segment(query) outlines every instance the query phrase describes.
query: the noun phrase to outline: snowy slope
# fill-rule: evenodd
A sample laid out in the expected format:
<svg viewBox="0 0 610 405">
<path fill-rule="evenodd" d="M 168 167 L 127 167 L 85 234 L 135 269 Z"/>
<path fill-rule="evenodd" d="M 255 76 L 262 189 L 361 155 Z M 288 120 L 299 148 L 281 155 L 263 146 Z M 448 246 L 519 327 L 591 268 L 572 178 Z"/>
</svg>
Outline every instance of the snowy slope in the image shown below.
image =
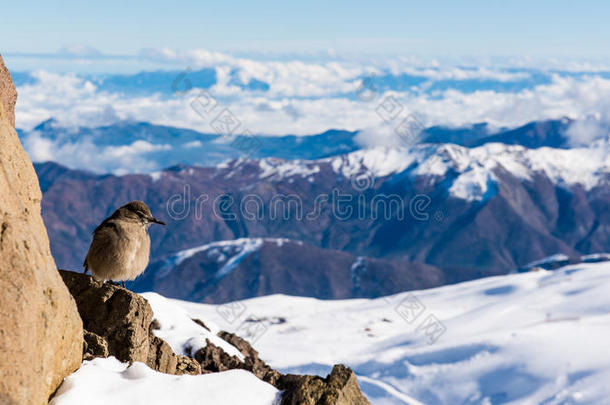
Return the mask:
<svg viewBox="0 0 610 405">
<path fill-rule="evenodd" d="M 610 352 L 606 349 L 610 332 L 610 262 L 570 265 L 555 271 L 542 271 L 496 277 L 373 300 L 326 301 L 278 295 L 251 299 L 232 306 L 240 309 L 238 319 L 226 319 L 227 307 L 173 301 L 186 309 L 192 316 L 213 321 L 221 328 L 247 335 L 250 329 L 242 327 L 260 320 L 254 346 L 271 365 L 282 370 L 326 374 L 334 363 L 344 362 L 355 369 L 365 392 L 374 404 L 396 404 L 413 403 L 412 398 L 427 404 L 491 404 L 502 403 L 525 404 L 610 403 Z"/>
</svg>

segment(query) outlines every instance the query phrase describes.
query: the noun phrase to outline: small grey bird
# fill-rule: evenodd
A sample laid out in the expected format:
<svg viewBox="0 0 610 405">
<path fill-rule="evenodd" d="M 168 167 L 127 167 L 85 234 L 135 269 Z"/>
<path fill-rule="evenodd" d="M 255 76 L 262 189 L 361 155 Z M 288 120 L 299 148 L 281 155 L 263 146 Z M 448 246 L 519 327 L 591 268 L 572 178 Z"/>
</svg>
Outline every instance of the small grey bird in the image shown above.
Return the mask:
<svg viewBox="0 0 610 405">
<path fill-rule="evenodd" d="M 96 280 L 104 280 L 120 281 L 124 288 L 124 280 L 133 280 L 145 270 L 149 262 L 150 240 L 148 233 L 149 226 L 153 223 L 165 225 L 165 223 L 153 217 L 148 206 L 143 201 L 133 201 L 116 210 L 112 215 L 104 220 L 93 232 L 93 238 L 87 255 L 83 265 L 85 275 L 89 269 Z"/>
</svg>

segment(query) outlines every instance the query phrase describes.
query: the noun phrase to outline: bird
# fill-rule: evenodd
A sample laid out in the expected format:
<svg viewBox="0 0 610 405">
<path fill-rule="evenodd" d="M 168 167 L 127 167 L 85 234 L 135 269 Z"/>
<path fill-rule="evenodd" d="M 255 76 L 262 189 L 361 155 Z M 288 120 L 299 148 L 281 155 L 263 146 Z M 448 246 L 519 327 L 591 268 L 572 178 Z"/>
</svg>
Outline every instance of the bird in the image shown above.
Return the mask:
<svg viewBox="0 0 610 405">
<path fill-rule="evenodd" d="M 153 216 L 147 204 L 142 201 L 132 201 L 120 207 L 110 216 L 102 221 L 100 225 L 95 228 L 91 244 L 83 264 L 85 275 L 90 270 L 95 279 L 104 282 L 108 280 L 115 282 L 120 281 L 121 285 L 125 288 L 124 280 L 132 280 L 144 272 L 149 262 L 150 246 L 150 240 L 148 229 L 153 223 L 162 225 L 166 224 Z"/>
</svg>

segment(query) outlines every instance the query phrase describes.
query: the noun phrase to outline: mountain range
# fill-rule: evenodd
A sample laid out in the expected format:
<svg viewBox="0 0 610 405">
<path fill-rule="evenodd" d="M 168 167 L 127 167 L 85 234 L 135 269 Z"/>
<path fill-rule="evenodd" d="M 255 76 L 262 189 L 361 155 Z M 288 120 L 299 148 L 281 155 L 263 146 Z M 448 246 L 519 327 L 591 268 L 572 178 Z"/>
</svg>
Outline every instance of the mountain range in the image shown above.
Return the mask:
<svg viewBox="0 0 610 405">
<path fill-rule="evenodd" d="M 213 133 L 201 133 L 193 130 L 159 125 L 143 122 L 120 121 L 112 125 L 97 127 L 65 127 L 52 118 L 35 127 L 32 131 L 17 130 L 27 149 L 29 145 L 28 140 L 33 135 L 60 146 L 68 144 L 77 145 L 85 141 L 92 143 L 99 148 L 129 146 L 137 142 L 144 142 L 157 148 L 146 152 L 146 160 L 159 170 L 178 164 L 204 166 L 215 165 L 230 159 L 275 157 L 283 159 L 318 159 L 353 152 L 363 147 L 358 131 L 329 130 L 319 134 L 304 136 L 289 135 L 283 136 L 254 135 L 246 137 L 224 136 Z M 469 147 L 474 147 L 493 142 L 520 145 L 530 148 L 548 147 L 557 148 L 569 148 L 570 144 L 567 132 L 573 121 L 567 119 L 533 122 L 514 129 L 492 129 L 486 122 L 462 128 L 435 126 L 423 129 L 418 136 L 418 143 L 449 143 Z M 113 171 L 110 163 L 107 170 Z"/>
<path fill-rule="evenodd" d="M 35 164 L 44 195 L 43 214 L 50 236 L 52 253 L 60 267 L 78 270 L 88 247 L 92 229 L 122 203 L 135 199 L 145 199 L 155 215 L 169 222 L 167 227 L 151 229 L 152 243 L 151 264 L 145 275 L 130 285 L 135 291 L 158 290 L 171 297 L 208 302 L 222 302 L 275 293 L 297 294 L 323 298 L 373 297 L 511 272 L 541 258 L 561 252 L 569 258 L 610 250 L 610 218 L 607 208 L 610 201 L 610 166 L 607 140 L 601 140 L 585 148 L 544 147 L 539 144 L 557 141 L 553 131 L 569 123 L 560 121 L 523 126 L 521 136 L 506 130 L 506 143 L 490 143 L 469 147 L 448 143 L 423 143 L 410 148 L 368 148 L 316 159 L 243 158 L 205 167 L 180 165 L 150 174 L 108 175 L 70 169 L 55 163 Z M 510 140 L 519 139 L 530 146 L 512 145 Z"/>
</svg>

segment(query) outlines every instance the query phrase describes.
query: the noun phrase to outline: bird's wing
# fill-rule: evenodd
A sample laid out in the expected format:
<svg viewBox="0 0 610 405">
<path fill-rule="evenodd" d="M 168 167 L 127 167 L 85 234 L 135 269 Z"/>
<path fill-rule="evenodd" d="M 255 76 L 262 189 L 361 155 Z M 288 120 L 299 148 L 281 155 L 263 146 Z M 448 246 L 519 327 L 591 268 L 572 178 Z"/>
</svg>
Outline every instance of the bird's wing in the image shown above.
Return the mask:
<svg viewBox="0 0 610 405">
<path fill-rule="evenodd" d="M 108 246 L 114 246 L 119 238 L 119 232 L 118 225 L 110 218 L 108 218 L 94 230 L 93 235 L 93 239 L 91 243 L 87 257 L 92 253 L 95 253 L 101 249 L 107 250 Z M 88 265 L 87 259 L 85 259 L 84 265 Z"/>
<path fill-rule="evenodd" d="M 117 225 L 110 221 L 112 221 L 115 219 L 118 214 L 117 213 L 118 211 L 114 213 L 109 217 L 105 219 L 94 229 L 93 234 L 94 234 L 100 230 L 101 229 L 107 226 L 115 226 Z M 113 225 L 108 225 L 111 224 Z"/>
</svg>

